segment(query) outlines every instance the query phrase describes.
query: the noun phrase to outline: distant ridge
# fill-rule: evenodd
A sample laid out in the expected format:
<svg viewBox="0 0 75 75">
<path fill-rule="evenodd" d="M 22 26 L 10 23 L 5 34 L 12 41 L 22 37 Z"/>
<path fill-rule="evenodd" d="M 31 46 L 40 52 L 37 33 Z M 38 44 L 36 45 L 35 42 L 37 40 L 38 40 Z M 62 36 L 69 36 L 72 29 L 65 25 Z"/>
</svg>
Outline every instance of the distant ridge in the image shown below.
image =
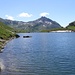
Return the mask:
<svg viewBox="0 0 75 75">
<path fill-rule="evenodd" d="M 5 24 L 18 29 L 27 31 L 28 32 L 38 32 L 42 30 L 46 30 L 56 28 L 61 28 L 61 25 L 58 23 L 46 17 L 42 17 L 36 20 L 27 22 L 19 21 L 14 21 L 0 18 L 0 21 L 4 23 L 5 23 Z"/>
<path fill-rule="evenodd" d="M 75 32 L 75 21 L 72 22 L 68 24 L 70 25 L 66 26 L 66 28 L 70 29 Z"/>
</svg>

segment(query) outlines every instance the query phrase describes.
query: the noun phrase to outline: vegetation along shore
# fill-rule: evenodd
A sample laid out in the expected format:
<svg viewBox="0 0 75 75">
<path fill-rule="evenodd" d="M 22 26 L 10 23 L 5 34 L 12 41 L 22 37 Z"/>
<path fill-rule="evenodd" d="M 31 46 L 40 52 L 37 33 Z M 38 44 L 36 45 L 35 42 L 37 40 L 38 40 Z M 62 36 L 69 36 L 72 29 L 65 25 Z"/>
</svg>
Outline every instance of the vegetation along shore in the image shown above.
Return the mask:
<svg viewBox="0 0 75 75">
<path fill-rule="evenodd" d="M 8 26 L 1 22 L 0 23 L 0 52 L 2 52 L 2 48 L 3 49 L 5 45 L 8 41 L 9 40 L 16 37 L 16 38 L 20 36 L 18 35 L 14 32 L 14 29 Z"/>
</svg>

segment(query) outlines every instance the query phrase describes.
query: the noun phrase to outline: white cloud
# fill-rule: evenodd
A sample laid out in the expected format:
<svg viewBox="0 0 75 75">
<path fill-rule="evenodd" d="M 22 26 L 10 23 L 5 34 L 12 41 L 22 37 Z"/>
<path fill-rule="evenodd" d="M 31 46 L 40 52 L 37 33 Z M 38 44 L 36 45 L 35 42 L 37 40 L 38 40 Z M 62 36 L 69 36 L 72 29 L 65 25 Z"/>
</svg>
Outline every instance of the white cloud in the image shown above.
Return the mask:
<svg viewBox="0 0 75 75">
<path fill-rule="evenodd" d="M 45 16 L 45 17 L 50 14 L 46 12 L 44 12 L 39 15 L 41 16 Z"/>
<path fill-rule="evenodd" d="M 20 14 L 19 13 L 18 17 L 32 17 L 33 15 L 28 13 L 24 13 L 24 12 Z"/>
<path fill-rule="evenodd" d="M 14 20 L 14 17 L 7 15 L 5 15 L 6 18 L 10 20 Z"/>
</svg>

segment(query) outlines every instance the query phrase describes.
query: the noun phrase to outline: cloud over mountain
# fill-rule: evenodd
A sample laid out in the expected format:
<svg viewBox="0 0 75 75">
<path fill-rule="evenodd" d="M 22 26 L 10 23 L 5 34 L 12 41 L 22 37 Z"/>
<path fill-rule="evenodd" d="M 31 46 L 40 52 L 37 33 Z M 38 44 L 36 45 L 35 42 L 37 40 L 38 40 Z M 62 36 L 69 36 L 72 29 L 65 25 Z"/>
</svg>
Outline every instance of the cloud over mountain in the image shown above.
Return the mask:
<svg viewBox="0 0 75 75">
<path fill-rule="evenodd" d="M 7 15 L 5 15 L 6 18 L 10 20 L 14 20 L 14 17 Z"/>
<path fill-rule="evenodd" d="M 49 13 L 45 12 L 44 12 L 39 15 L 45 17 L 49 15 Z"/>
<path fill-rule="evenodd" d="M 33 15 L 28 13 L 22 12 L 24 13 L 21 13 L 17 16 L 20 17 L 32 17 Z"/>
</svg>

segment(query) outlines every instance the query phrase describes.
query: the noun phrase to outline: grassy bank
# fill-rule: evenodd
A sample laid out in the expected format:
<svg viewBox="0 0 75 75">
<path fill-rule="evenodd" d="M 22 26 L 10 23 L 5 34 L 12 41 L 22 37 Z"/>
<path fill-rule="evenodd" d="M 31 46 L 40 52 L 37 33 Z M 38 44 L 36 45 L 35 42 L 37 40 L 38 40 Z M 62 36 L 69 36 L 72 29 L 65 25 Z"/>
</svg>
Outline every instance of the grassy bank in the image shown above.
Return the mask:
<svg viewBox="0 0 75 75">
<path fill-rule="evenodd" d="M 6 43 L 6 41 L 7 41 L 14 37 L 19 37 L 14 31 L 14 29 L 9 27 L 10 26 L 5 25 L 4 23 L 0 22 L 0 50 L 3 48 Z"/>
</svg>

